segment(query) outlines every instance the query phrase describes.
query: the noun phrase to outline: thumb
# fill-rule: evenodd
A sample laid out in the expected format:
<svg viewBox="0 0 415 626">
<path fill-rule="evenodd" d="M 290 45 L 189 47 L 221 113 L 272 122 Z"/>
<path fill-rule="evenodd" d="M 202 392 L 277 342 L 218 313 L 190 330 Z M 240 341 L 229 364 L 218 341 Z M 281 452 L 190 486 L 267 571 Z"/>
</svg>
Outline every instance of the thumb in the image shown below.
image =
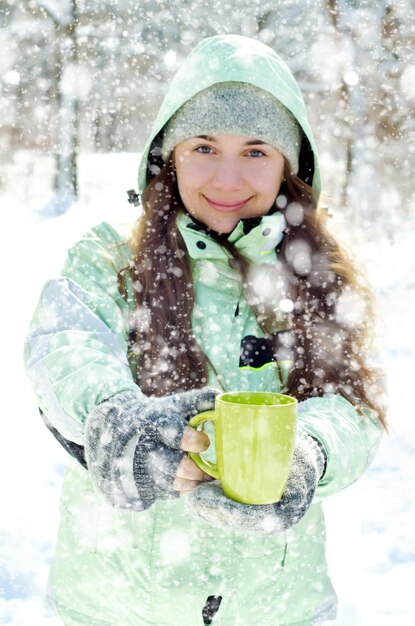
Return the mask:
<svg viewBox="0 0 415 626">
<path fill-rule="evenodd" d="M 203 432 L 190 427 L 186 427 L 183 432 L 183 434 L 180 445 L 180 449 L 190 452 L 202 452 L 207 450 L 210 444 L 209 438 L 207 434 Z"/>
</svg>

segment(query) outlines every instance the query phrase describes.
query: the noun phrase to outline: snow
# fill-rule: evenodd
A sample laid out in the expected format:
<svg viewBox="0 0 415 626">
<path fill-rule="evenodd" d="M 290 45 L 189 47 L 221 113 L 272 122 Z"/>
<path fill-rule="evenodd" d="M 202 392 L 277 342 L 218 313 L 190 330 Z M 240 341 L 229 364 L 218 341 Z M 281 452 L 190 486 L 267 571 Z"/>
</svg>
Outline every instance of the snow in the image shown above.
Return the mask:
<svg viewBox="0 0 415 626">
<path fill-rule="evenodd" d="M 408 65 L 404 70 L 400 79 L 400 86 L 404 97 L 410 100 L 415 101 L 415 65 Z"/>
<path fill-rule="evenodd" d="M 61 26 L 66 26 L 71 22 L 72 18 L 72 11 L 71 0 L 43 0 L 36 2 L 39 6 L 44 8 L 57 24 Z"/>
<path fill-rule="evenodd" d="M 6 626 L 61 626 L 61 621 L 47 614 L 43 606 L 43 599 L 58 521 L 59 492 L 66 455 L 43 426 L 38 416 L 34 396 L 23 371 L 22 352 L 25 332 L 43 282 L 58 273 L 67 247 L 92 225 L 103 219 L 126 221 L 134 219 L 137 209 L 127 203 L 126 190 L 135 186 L 138 163 L 138 154 L 80 155 L 80 200 L 69 212 L 49 220 L 42 220 L 36 210 L 45 204 L 53 167 L 52 161 L 33 153 L 19 152 L 8 168 L 5 187 L 0 193 L 3 234 L 1 249 L 1 280 L 3 296 L 1 342 L 4 356 L 3 373 L 2 415 L 5 426 L 0 443 L 0 471 L 2 478 L 2 512 L 0 518 L 0 589 L 0 622 Z M 359 246 L 357 251 L 378 290 L 383 313 L 380 340 L 385 352 L 389 392 L 391 433 L 383 441 L 379 451 L 368 471 L 356 484 L 326 501 L 329 564 L 334 585 L 339 596 L 338 626 L 412 626 L 415 622 L 413 595 L 415 587 L 415 488 L 415 429 L 411 396 L 415 348 L 412 318 L 415 307 L 415 231 L 402 228 L 402 238 L 393 245 L 385 241 Z M 169 553 L 171 542 L 170 536 L 166 540 L 166 558 L 176 558 L 176 552 Z"/>
</svg>

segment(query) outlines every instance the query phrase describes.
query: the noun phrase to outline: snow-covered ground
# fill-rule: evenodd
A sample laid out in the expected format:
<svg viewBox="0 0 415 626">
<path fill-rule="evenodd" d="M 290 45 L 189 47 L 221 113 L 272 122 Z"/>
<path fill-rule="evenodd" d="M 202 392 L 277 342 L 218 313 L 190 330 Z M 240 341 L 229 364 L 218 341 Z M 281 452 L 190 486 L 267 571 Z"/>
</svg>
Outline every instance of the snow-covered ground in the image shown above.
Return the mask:
<svg viewBox="0 0 415 626">
<path fill-rule="evenodd" d="M 67 214 L 48 220 L 39 219 L 35 209 L 46 204 L 52 163 L 23 152 L 16 155 L 13 168 L 8 168 L 7 186 L 0 191 L 2 238 L 0 249 L 2 299 L 0 333 L 3 354 L 2 395 L 2 436 L 0 440 L 1 509 L 0 520 L 0 623 L 6 626 L 59 626 L 60 621 L 46 614 L 42 603 L 58 520 L 58 504 L 65 454 L 46 430 L 38 417 L 33 393 L 24 375 L 22 364 L 23 341 L 28 323 L 44 281 L 58 272 L 68 246 L 90 226 L 103 219 L 131 220 L 138 210 L 127 203 L 125 191 L 135 186 L 138 157 L 133 154 L 80 156 L 81 199 Z M 389 388 L 391 433 L 384 440 L 377 456 L 364 477 L 345 491 L 327 500 L 328 552 L 331 573 L 339 598 L 338 626 L 413 626 L 415 622 L 415 429 L 411 394 L 415 369 L 415 345 L 412 321 L 415 309 L 415 233 L 403 227 L 401 239 L 394 246 L 384 242 L 359 247 L 358 255 L 365 263 L 379 294 L 383 315 L 380 338 L 385 352 Z"/>
</svg>

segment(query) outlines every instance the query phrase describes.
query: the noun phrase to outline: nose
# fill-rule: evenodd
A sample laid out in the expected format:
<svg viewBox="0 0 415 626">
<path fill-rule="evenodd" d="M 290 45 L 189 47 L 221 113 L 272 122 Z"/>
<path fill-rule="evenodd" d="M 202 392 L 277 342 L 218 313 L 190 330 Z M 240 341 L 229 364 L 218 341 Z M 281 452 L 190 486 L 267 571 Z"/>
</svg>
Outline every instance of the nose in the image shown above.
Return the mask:
<svg viewBox="0 0 415 626">
<path fill-rule="evenodd" d="M 244 184 L 241 166 L 237 159 L 233 158 L 228 158 L 222 157 L 218 162 L 211 181 L 212 187 L 222 191 L 233 191 L 242 189 Z"/>
</svg>

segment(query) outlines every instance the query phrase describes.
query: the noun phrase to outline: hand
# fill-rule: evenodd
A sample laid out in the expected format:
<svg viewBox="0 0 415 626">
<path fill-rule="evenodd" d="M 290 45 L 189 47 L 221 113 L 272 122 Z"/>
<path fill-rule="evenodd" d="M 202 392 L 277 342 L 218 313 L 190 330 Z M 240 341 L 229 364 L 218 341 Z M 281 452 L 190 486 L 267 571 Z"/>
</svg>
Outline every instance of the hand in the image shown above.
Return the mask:
<svg viewBox="0 0 415 626">
<path fill-rule="evenodd" d="M 202 471 L 186 454 L 178 466 L 175 479 L 173 483 L 173 489 L 184 495 L 188 493 L 205 481 L 213 480 L 211 476 Z M 198 453 L 206 451 L 209 446 L 209 439 L 206 433 L 194 429 L 190 427 L 186 427 L 180 445 L 181 450 Z"/>
<path fill-rule="evenodd" d="M 242 504 L 226 497 L 218 481 L 213 483 L 201 486 L 186 498 L 186 507 L 189 512 L 199 518 L 215 526 L 245 533 L 269 534 L 286 531 L 301 520 L 307 511 L 313 499 L 317 484 L 324 471 L 326 458 L 321 445 L 316 440 L 302 432 L 298 437 L 288 480 L 283 496 L 277 503 L 268 505 L 252 505 Z"/>
<path fill-rule="evenodd" d="M 198 482 L 204 477 L 187 464 L 180 465 L 186 449 L 197 440 L 202 450 L 208 446 L 208 437 L 203 433 L 195 431 L 183 436 L 189 420 L 202 411 L 213 409 L 217 391 L 206 388 L 157 398 L 148 398 L 130 391 L 122 392 L 101 403 L 88 416 L 85 427 L 85 448 L 88 467 L 92 480 L 107 500 L 114 506 L 139 511 L 149 508 L 156 500 L 178 497 L 180 491 L 188 491 L 189 484 L 181 480 Z M 180 464 L 179 475 L 176 482 L 176 473 Z"/>
</svg>

